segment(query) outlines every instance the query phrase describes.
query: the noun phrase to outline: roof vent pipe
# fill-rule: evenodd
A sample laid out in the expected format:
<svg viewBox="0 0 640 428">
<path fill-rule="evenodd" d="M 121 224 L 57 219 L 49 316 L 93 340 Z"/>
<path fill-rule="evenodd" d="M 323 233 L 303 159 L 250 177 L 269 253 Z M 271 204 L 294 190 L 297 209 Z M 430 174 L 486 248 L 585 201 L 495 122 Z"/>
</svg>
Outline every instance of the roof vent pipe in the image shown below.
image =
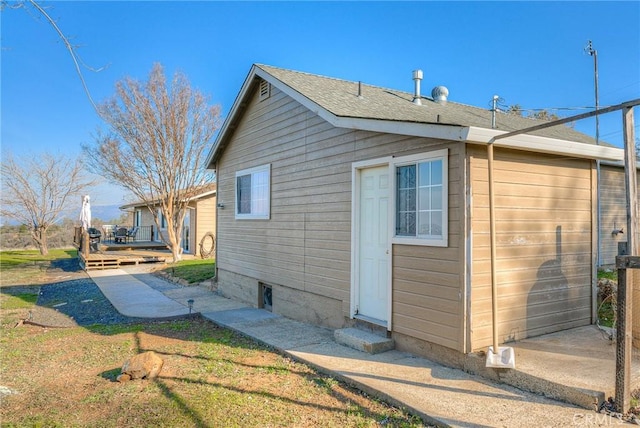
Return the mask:
<svg viewBox="0 0 640 428">
<path fill-rule="evenodd" d="M 421 101 L 420 88 L 420 82 L 423 78 L 423 74 L 422 70 L 414 70 L 413 73 L 413 79 L 415 83 L 415 90 L 414 94 L 413 103 L 417 105 L 422 105 Z"/>
<path fill-rule="evenodd" d="M 500 97 L 498 95 L 494 95 L 492 101 L 492 129 L 496 129 L 497 127 L 496 121 L 497 105 L 498 101 Z"/>
<path fill-rule="evenodd" d="M 449 93 L 448 89 L 444 86 L 437 86 L 435 87 L 434 87 L 431 93 L 432 97 L 434 101 L 440 104 L 446 104 L 448 97 Z"/>
</svg>

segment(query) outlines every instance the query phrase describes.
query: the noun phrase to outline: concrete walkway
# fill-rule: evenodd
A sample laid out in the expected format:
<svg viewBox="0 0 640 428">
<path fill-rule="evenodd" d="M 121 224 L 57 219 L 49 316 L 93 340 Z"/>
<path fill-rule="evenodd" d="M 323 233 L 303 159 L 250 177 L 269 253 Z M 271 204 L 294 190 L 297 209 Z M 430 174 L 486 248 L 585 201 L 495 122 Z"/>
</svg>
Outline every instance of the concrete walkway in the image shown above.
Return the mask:
<svg viewBox="0 0 640 428">
<path fill-rule="evenodd" d="M 351 385 L 422 417 L 426 422 L 440 426 L 467 427 L 563 427 L 580 426 L 584 427 L 622 425 L 622 421 L 501 384 L 495 384 L 462 371 L 442 366 L 426 359 L 394 350 L 374 355 L 358 351 L 336 343 L 331 330 L 298 322 L 261 309 L 256 309 L 218 295 L 201 286 L 182 287 L 173 285 L 147 274 L 130 273 L 122 269 L 89 272 L 90 276 L 119 312 L 125 315 L 146 318 L 168 317 L 188 313 L 187 300 L 194 299 L 193 310 L 221 326 L 235 330 Z"/>
<path fill-rule="evenodd" d="M 122 315 L 133 317 L 149 318 L 182 316 L 189 313 L 189 308 L 167 297 L 161 292 L 154 289 L 121 269 L 108 269 L 106 270 L 91 270 L 87 272 L 105 296 Z"/>
</svg>

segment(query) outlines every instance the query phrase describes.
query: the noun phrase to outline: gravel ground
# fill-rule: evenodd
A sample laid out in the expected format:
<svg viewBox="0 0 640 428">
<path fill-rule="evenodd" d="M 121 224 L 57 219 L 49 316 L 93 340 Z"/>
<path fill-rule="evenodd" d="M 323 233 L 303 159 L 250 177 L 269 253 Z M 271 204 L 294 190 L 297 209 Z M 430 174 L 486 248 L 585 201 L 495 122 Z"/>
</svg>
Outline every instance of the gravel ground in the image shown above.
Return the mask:
<svg viewBox="0 0 640 428">
<path fill-rule="evenodd" d="M 92 280 L 87 278 L 73 280 L 42 286 L 37 301 L 37 305 L 32 311 L 32 317 L 31 321 L 37 324 L 54 327 L 61 327 L 78 325 L 83 326 L 98 324 L 105 325 L 137 322 L 143 319 L 124 316 L 117 311 Z"/>
<path fill-rule="evenodd" d="M 146 318 L 127 317 L 119 313 L 106 297 L 102 293 L 97 285 L 83 272 L 74 267 L 65 266 L 61 269 L 54 269 L 62 272 L 66 272 L 66 276 L 56 278 L 58 281 L 38 287 L 22 288 L 13 290 L 13 292 L 38 292 L 37 304 L 25 316 L 27 322 L 47 327 L 65 327 L 130 323 L 145 321 L 150 321 Z M 152 274 L 150 268 L 146 267 L 124 268 L 137 278 L 156 290 L 163 292 L 180 286 Z"/>
</svg>

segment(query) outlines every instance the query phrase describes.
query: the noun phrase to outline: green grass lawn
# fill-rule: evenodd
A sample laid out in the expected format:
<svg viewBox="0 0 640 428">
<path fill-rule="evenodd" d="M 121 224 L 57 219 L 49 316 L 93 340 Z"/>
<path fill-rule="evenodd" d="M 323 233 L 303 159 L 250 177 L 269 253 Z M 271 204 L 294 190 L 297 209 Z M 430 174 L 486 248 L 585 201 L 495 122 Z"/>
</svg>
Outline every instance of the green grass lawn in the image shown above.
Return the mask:
<svg viewBox="0 0 640 428">
<path fill-rule="evenodd" d="M 47 271 L 52 265 L 70 262 L 77 257 L 77 249 L 55 249 L 49 251 L 48 255 L 43 256 L 36 250 L 20 250 L 0 251 L 0 286 L 31 285 L 42 284 L 48 279 Z"/>
<path fill-rule="evenodd" d="M 43 262 L 49 262 L 60 259 L 77 258 L 77 249 L 53 249 L 45 256 L 41 255 L 38 250 L 18 250 L 0 251 L 0 269 L 7 269 L 31 263 L 31 264 L 35 264 Z"/>
<path fill-rule="evenodd" d="M 47 266 L 53 262 L 64 259 L 77 258 L 77 249 L 55 249 L 49 251 L 48 256 L 43 256 L 36 250 L 20 250 L 0 251 L 0 270 L 7 272 L 16 271 L 18 267 L 25 282 L 28 282 L 28 278 L 36 279 L 41 273 L 41 266 Z M 215 260 L 211 259 L 194 259 L 192 260 L 183 260 L 177 263 L 166 266 L 161 271 L 186 281 L 190 284 L 195 284 L 205 281 L 214 277 L 215 273 Z"/>
<path fill-rule="evenodd" d="M 193 260 L 182 260 L 163 269 L 161 271 L 171 275 L 171 276 L 185 280 L 190 284 L 200 283 L 214 277 L 215 273 L 215 260 L 209 259 L 195 259 Z"/>
<path fill-rule="evenodd" d="M 598 279 L 606 278 L 615 281 L 617 281 L 617 271 L 615 270 L 604 270 L 600 269 L 599 271 L 598 269 Z"/>
<path fill-rule="evenodd" d="M 612 301 L 610 296 L 608 296 L 607 300 L 603 302 L 599 301 L 598 304 L 598 312 L 597 314 L 600 326 L 611 327 L 615 327 L 615 321 L 616 317 L 615 308 L 615 302 Z M 608 279 L 617 283 L 617 270 L 604 270 L 600 269 L 598 272 L 598 279 Z"/>
</svg>

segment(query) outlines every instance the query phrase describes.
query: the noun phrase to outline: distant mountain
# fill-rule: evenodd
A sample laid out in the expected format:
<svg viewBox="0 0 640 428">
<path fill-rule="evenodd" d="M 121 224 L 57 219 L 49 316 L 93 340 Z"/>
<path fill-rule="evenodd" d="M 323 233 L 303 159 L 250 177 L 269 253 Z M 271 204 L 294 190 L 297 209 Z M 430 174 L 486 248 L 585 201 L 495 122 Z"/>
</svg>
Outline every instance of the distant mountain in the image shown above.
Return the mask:
<svg viewBox="0 0 640 428">
<path fill-rule="evenodd" d="M 120 217 L 126 213 L 120 210 L 118 205 L 91 205 L 92 219 L 99 219 L 106 224 L 114 222 L 120 219 Z M 61 217 L 70 219 L 73 221 L 78 221 L 80 208 L 76 209 L 63 211 Z M 11 226 L 19 224 L 19 223 L 13 220 L 0 217 L 0 226 L 5 225 Z"/>
</svg>

